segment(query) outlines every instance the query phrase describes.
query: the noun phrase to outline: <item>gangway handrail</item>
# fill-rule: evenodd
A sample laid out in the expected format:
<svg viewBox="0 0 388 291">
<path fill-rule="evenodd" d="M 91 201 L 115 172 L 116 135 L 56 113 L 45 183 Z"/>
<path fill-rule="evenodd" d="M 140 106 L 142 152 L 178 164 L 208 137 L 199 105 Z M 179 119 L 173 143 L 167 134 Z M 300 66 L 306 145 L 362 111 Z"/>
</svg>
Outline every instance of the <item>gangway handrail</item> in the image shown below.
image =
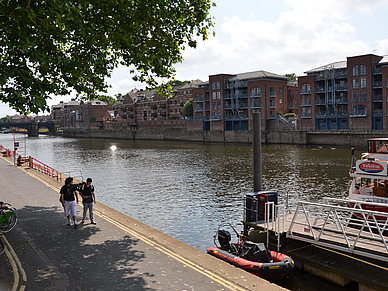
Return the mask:
<svg viewBox="0 0 388 291">
<path fill-rule="evenodd" d="M 334 205 L 310 202 L 299 201 L 287 232 L 285 236 L 298 240 L 326 247 L 356 254 L 384 261 L 388 261 L 388 238 L 384 234 L 387 228 L 388 222 L 388 213 Z M 295 225 L 301 225 L 304 231 L 309 231 L 308 235 L 297 230 Z M 357 218 L 352 218 L 353 214 L 358 214 Z M 352 223 L 355 227 L 349 227 Z"/>
</svg>

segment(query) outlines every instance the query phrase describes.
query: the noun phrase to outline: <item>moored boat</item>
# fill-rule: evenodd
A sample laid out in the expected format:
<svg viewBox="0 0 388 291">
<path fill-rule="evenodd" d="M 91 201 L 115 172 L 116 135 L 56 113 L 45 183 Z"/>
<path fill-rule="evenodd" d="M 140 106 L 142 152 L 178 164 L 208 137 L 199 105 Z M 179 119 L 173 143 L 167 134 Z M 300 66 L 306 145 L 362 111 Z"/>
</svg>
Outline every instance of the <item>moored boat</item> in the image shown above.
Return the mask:
<svg viewBox="0 0 388 291">
<path fill-rule="evenodd" d="M 352 160 L 352 164 L 349 174 L 352 179 L 349 181 L 348 190 L 349 206 L 352 207 L 359 201 L 364 203 L 361 205 L 362 209 L 373 211 L 388 212 L 388 138 L 374 138 L 367 140 L 367 152 L 361 154 L 361 159 L 357 160 L 353 155 Z M 352 150 L 352 155 L 354 154 L 354 150 Z"/>
<path fill-rule="evenodd" d="M 229 263 L 261 277 L 268 278 L 283 278 L 291 274 L 294 268 L 294 261 L 288 256 L 282 253 L 268 250 L 263 243 L 258 243 L 240 240 L 237 244 L 230 243 L 231 237 L 229 232 L 219 228 L 214 239 L 217 237 L 220 244 L 219 247 L 215 241 L 215 247 L 211 247 L 207 249 L 208 253 Z"/>
</svg>

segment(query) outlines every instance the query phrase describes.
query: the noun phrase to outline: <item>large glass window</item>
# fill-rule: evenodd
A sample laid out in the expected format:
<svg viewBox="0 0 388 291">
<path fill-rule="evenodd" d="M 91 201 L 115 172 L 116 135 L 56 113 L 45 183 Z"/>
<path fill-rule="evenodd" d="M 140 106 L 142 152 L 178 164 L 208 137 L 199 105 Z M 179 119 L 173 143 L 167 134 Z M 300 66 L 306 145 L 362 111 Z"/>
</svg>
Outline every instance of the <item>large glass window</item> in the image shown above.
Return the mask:
<svg viewBox="0 0 388 291">
<path fill-rule="evenodd" d="M 365 91 L 361 91 L 360 94 L 360 102 L 367 102 L 367 92 Z"/>
<path fill-rule="evenodd" d="M 359 89 L 359 79 L 353 79 L 353 89 Z"/>
<path fill-rule="evenodd" d="M 354 66 L 353 69 L 353 76 L 359 76 L 359 66 L 357 65 L 358 66 Z"/>
<path fill-rule="evenodd" d="M 366 65 L 360 65 L 360 75 L 362 76 L 366 75 L 367 69 L 366 70 Z"/>
<path fill-rule="evenodd" d="M 353 103 L 357 103 L 360 102 L 359 96 L 359 92 L 353 92 L 353 100 L 352 98 Z"/>
<path fill-rule="evenodd" d="M 361 89 L 368 87 L 367 86 L 366 78 L 362 78 L 360 79 L 361 83 L 360 81 L 361 85 Z"/>
</svg>

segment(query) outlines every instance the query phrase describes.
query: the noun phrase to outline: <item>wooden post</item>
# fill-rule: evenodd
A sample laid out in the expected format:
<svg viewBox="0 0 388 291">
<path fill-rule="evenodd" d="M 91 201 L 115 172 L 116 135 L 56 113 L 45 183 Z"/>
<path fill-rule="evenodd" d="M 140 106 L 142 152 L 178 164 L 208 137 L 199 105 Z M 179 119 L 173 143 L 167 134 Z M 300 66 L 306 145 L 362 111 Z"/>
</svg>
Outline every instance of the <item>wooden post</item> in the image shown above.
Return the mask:
<svg viewBox="0 0 388 291">
<path fill-rule="evenodd" d="M 254 192 L 258 192 L 261 191 L 262 187 L 262 166 L 261 159 L 262 161 L 261 146 L 261 114 L 260 112 L 257 112 L 253 113 L 253 161 L 254 171 L 253 175 L 254 181 Z"/>
</svg>

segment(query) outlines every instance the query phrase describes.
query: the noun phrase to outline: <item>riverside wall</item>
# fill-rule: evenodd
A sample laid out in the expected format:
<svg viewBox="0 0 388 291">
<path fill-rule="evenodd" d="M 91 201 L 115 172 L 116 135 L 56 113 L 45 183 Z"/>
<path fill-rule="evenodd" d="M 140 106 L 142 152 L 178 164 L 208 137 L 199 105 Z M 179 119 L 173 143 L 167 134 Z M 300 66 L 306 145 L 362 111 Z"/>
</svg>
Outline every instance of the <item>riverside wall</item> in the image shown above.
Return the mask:
<svg viewBox="0 0 388 291">
<path fill-rule="evenodd" d="M 63 130 L 63 137 L 88 138 L 106 138 L 136 140 L 162 140 L 181 141 L 204 142 L 227 143 L 252 143 L 252 131 L 213 131 L 191 130 L 184 128 L 132 128 L 128 127 L 110 128 L 97 128 L 68 128 Z M 291 144 L 313 146 L 333 146 L 349 148 L 353 147 L 357 149 L 365 149 L 367 138 L 380 137 L 388 137 L 388 131 L 314 131 L 268 130 L 262 132 L 262 142 L 266 144 Z"/>
</svg>

